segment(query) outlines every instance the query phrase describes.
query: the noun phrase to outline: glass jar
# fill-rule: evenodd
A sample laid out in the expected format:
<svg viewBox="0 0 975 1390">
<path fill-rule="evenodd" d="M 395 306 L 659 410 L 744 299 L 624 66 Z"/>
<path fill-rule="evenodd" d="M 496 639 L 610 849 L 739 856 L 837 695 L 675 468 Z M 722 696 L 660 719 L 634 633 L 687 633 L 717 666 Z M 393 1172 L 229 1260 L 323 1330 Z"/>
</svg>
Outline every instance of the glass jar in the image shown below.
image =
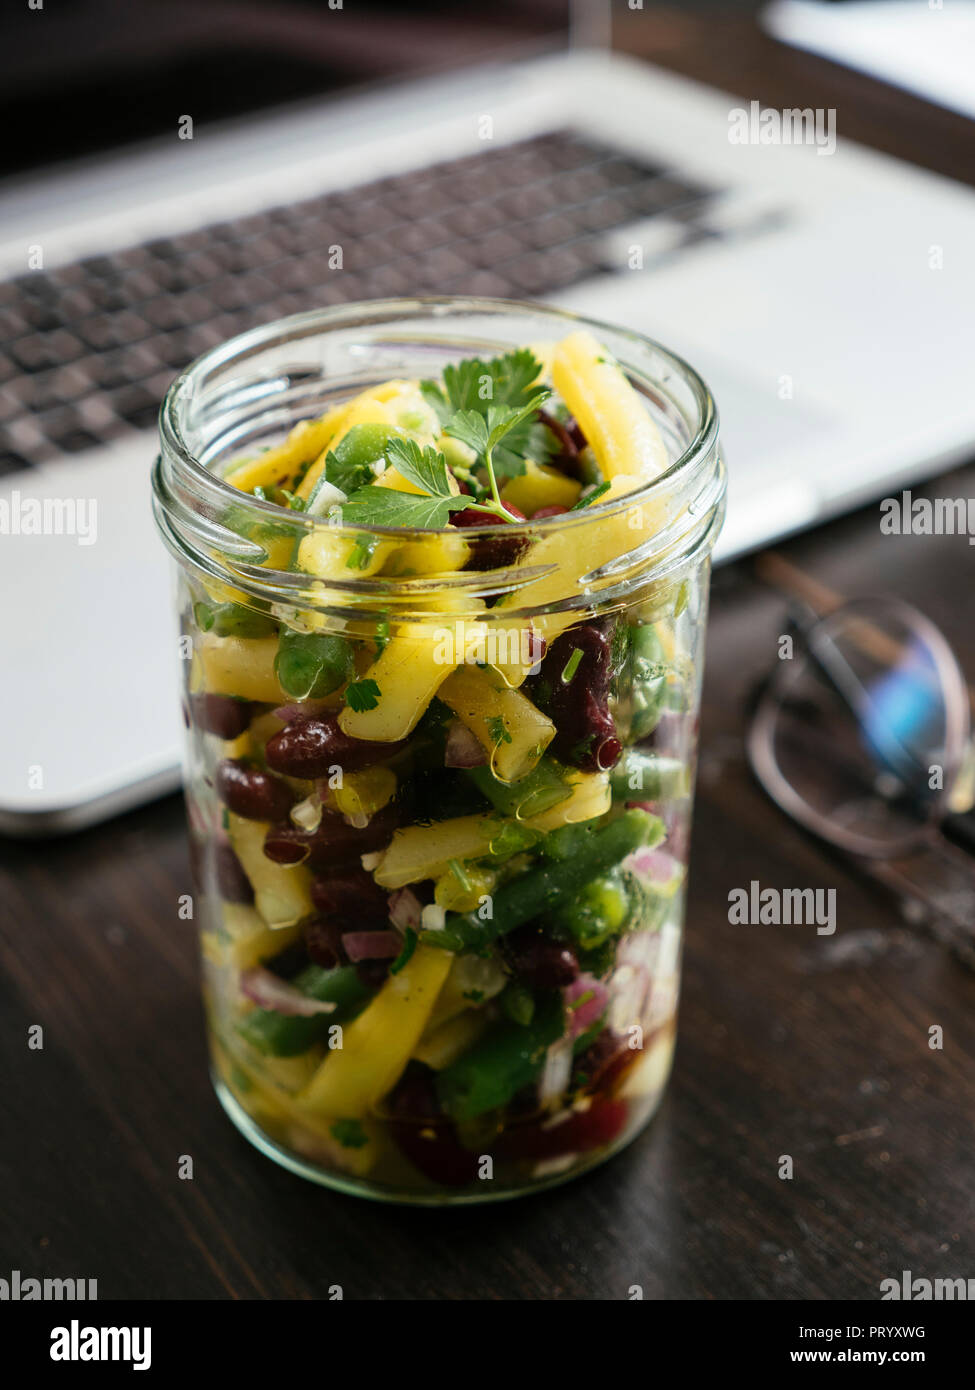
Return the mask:
<svg viewBox="0 0 975 1390">
<path fill-rule="evenodd" d="M 471 298 L 368 302 L 304 314 L 246 333 L 202 357 L 170 388 L 161 413 L 161 452 L 153 474 L 155 519 L 176 563 L 185 691 L 187 800 L 215 1089 L 233 1122 L 264 1154 L 312 1180 L 368 1197 L 432 1205 L 508 1198 L 569 1179 L 621 1149 L 656 1111 L 673 1055 L 710 553 L 722 519 L 725 483 L 714 402 L 688 364 L 644 337 L 536 306 Z M 661 429 L 671 466 L 651 483 L 588 509 L 476 532 L 355 529 L 275 506 L 221 480 L 229 464 L 281 442 L 294 426 L 389 378 L 433 378 L 447 363 L 553 339 L 586 326 L 617 359 Z M 337 731 L 343 679 L 361 686 L 380 670 L 386 686 L 379 714 L 350 740 Z M 310 574 L 301 559 L 311 545 L 345 559 Z M 542 763 L 533 729 L 550 714 L 558 731 Z M 396 933 L 396 960 L 361 954 L 382 933 Z M 472 728 L 496 730 L 480 752 Z"/>
</svg>

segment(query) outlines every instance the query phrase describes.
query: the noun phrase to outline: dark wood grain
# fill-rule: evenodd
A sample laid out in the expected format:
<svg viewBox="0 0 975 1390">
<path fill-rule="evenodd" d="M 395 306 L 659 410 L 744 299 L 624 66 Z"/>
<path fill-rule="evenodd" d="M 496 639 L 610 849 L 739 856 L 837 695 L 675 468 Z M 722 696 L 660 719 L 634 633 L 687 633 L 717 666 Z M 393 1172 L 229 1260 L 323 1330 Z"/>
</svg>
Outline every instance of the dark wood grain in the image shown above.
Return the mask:
<svg viewBox="0 0 975 1390">
<path fill-rule="evenodd" d="M 975 1111 L 975 980 L 905 926 L 896 903 L 785 820 L 754 785 L 744 762 L 742 738 L 749 692 L 773 660 L 786 606 L 742 562 L 715 576 L 707 659 L 682 1011 L 675 1077 L 661 1113 L 646 1134 L 604 1168 L 565 1188 L 499 1207 L 441 1212 L 387 1208 L 317 1190 L 257 1155 L 224 1118 L 207 1079 L 192 923 L 179 921 L 176 899 L 190 888 L 182 803 L 175 797 L 69 840 L 0 847 L 0 1037 L 3 1077 L 0 1116 L 0 1271 L 98 1278 L 101 1298 L 314 1299 L 341 1283 L 347 1298 L 618 1300 L 636 1283 L 648 1298 L 877 1299 L 879 1280 L 908 1269 L 924 1277 L 967 1276 L 975 1272 L 973 1126 Z M 881 538 L 874 507 L 783 546 L 794 563 L 846 594 L 886 589 L 915 601 L 942 625 L 974 678 L 973 553 L 964 538 Z M 810 928 L 739 927 L 728 924 L 727 892 L 754 879 L 768 886 L 836 887 L 839 927 L 833 938 L 817 938 Z M 683 20 L 665 56 L 681 67 L 715 47 L 706 26 Z M 962 131 L 922 107 L 948 142 L 942 162 L 962 161 Z M 928 487 L 941 495 L 971 495 L 975 468 Z M 919 103 L 883 97 L 911 126 Z M 760 40 L 764 80 L 774 82 L 775 51 Z M 44 1051 L 27 1051 L 27 1029 L 44 1026 Z M 927 1047 L 932 1023 L 944 1028 L 943 1051 Z M 793 1181 L 776 1175 L 783 1154 L 795 1159 Z M 181 1155 L 194 1158 L 193 1181 L 177 1176 Z"/>
</svg>

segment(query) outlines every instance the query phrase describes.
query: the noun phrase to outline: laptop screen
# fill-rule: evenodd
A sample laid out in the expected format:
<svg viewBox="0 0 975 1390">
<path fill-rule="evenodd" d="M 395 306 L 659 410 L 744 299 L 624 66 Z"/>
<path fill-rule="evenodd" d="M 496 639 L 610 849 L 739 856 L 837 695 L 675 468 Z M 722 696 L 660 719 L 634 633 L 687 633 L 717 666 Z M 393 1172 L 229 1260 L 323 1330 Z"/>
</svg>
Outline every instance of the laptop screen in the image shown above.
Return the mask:
<svg viewBox="0 0 975 1390">
<path fill-rule="evenodd" d="M 188 113 L 198 125 L 304 99 L 333 96 L 349 88 L 415 74 L 432 73 L 508 55 L 513 51 L 564 46 L 568 35 L 569 0 L 494 0 L 486 6 L 463 6 L 445 0 L 214 0 L 26 0 L 0 7 L 0 123 L 8 138 L 0 143 L 0 178 L 166 134 Z"/>
</svg>

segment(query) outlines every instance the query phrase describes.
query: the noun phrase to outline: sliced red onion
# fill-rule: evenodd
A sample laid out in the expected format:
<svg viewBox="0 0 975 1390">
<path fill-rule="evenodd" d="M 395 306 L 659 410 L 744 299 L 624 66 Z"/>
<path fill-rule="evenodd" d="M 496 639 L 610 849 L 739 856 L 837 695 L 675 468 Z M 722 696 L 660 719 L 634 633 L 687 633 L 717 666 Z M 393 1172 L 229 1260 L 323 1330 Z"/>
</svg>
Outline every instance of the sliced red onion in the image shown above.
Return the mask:
<svg viewBox="0 0 975 1390">
<path fill-rule="evenodd" d="M 538 1088 L 539 1100 L 543 1105 L 562 1095 L 568 1087 L 571 1075 L 573 1056 L 571 1041 L 563 1037 L 549 1047 L 540 1077 Z"/>
<path fill-rule="evenodd" d="M 661 883 L 670 881 L 683 868 L 668 851 L 660 849 L 647 849 L 643 848 L 632 852 L 625 861 L 625 867 L 652 882 Z"/>
<path fill-rule="evenodd" d="M 240 983 L 242 993 L 261 1007 L 286 1015 L 309 1017 L 320 1014 L 333 1012 L 336 1006 L 334 1002 L 319 1001 L 310 997 L 266 969 L 259 967 L 242 973 Z"/>
<path fill-rule="evenodd" d="M 608 990 L 605 984 L 589 974 L 580 974 L 572 984 L 564 988 L 563 995 L 568 1010 L 569 1036 L 574 1039 L 583 1033 L 602 1016 L 606 1009 L 608 998 Z"/>
<path fill-rule="evenodd" d="M 307 700 L 299 703 L 289 703 L 276 708 L 272 712 L 273 716 L 287 724 L 298 718 L 318 716 L 325 712 L 334 712 L 336 707 L 334 701 L 324 700 Z"/>
<path fill-rule="evenodd" d="M 397 956 L 403 947 L 402 939 L 397 932 L 390 930 L 376 930 L 374 931 L 348 932 L 343 934 L 342 943 L 350 961 L 354 963 L 365 960 L 387 959 Z"/>
<path fill-rule="evenodd" d="M 420 927 L 423 905 L 409 886 L 391 892 L 388 901 L 390 921 L 401 931 L 405 932 L 409 928 L 416 930 Z"/>
<path fill-rule="evenodd" d="M 486 752 L 474 734 L 459 721 L 454 721 L 449 725 L 445 748 L 445 766 L 449 768 L 465 769 L 484 765 L 487 760 Z"/>
</svg>

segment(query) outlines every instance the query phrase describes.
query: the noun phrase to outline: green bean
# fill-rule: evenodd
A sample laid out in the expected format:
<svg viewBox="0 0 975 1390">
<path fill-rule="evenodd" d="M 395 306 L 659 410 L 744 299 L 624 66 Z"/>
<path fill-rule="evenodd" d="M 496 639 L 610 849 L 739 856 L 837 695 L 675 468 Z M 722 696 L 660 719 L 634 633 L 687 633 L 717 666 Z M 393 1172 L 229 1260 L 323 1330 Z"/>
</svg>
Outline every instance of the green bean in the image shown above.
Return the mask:
<svg viewBox="0 0 975 1390">
<path fill-rule="evenodd" d="M 533 919 L 542 912 L 558 908 L 590 881 L 604 874 L 640 846 L 659 843 L 664 831 L 659 819 L 639 809 L 631 809 L 615 820 L 599 828 L 585 830 L 573 857 L 541 864 L 504 885 L 494 894 L 490 917 L 482 921 L 483 907 L 467 914 L 448 914 L 443 929 L 423 931 L 423 942 L 451 951 L 483 948 L 498 937 Z"/>
<path fill-rule="evenodd" d="M 527 1025 L 507 1020 L 498 1024 L 455 1061 L 439 1073 L 436 1083 L 437 1094 L 442 1106 L 455 1122 L 463 1123 L 507 1104 L 520 1089 L 534 1080 L 543 1068 L 547 1048 L 562 1035 L 564 1024 L 563 1004 L 559 991 L 547 991 L 537 997 L 532 1019 Z"/>
<path fill-rule="evenodd" d="M 277 624 L 274 619 L 240 604 L 230 602 L 213 606 L 201 602 L 194 605 L 194 613 L 198 626 L 205 631 L 212 631 L 219 637 L 263 638 L 277 632 Z"/>
<path fill-rule="evenodd" d="M 348 494 L 362 486 L 374 483 L 376 478 L 372 465 L 382 459 L 391 437 L 401 434 L 391 426 L 378 423 L 355 425 L 343 437 L 334 450 L 329 452 L 321 478 Z M 307 505 L 311 510 L 319 484 L 315 484 Z"/>
<path fill-rule="evenodd" d="M 530 774 L 513 783 L 506 784 L 497 780 L 487 766 L 470 769 L 468 775 L 480 791 L 500 813 L 507 817 L 525 818 L 545 812 L 571 795 L 571 788 L 565 780 L 565 770 L 551 758 L 543 758 Z"/>
<path fill-rule="evenodd" d="M 289 629 L 282 629 L 274 665 L 276 674 L 283 689 L 290 695 L 298 699 L 321 697 L 330 693 L 350 679 L 355 670 L 353 648 L 345 638 L 332 634 L 295 632 Z"/>
<path fill-rule="evenodd" d="M 686 764 L 678 759 L 645 754 L 630 748 L 610 774 L 610 782 L 613 798 L 619 800 L 653 800 L 665 797 L 685 796 L 688 792 L 688 777 Z"/>
<path fill-rule="evenodd" d="M 327 1035 L 328 1028 L 334 1023 L 347 1020 L 358 1013 L 373 993 L 360 982 L 354 967 L 348 966 L 327 970 L 311 964 L 292 981 L 295 987 L 319 1002 L 333 1002 L 337 1007 L 331 1012 L 309 1016 L 287 1015 L 268 1009 L 257 1009 L 248 1014 L 238 1026 L 238 1030 L 247 1042 L 263 1055 L 290 1057 L 303 1053 Z"/>
</svg>

